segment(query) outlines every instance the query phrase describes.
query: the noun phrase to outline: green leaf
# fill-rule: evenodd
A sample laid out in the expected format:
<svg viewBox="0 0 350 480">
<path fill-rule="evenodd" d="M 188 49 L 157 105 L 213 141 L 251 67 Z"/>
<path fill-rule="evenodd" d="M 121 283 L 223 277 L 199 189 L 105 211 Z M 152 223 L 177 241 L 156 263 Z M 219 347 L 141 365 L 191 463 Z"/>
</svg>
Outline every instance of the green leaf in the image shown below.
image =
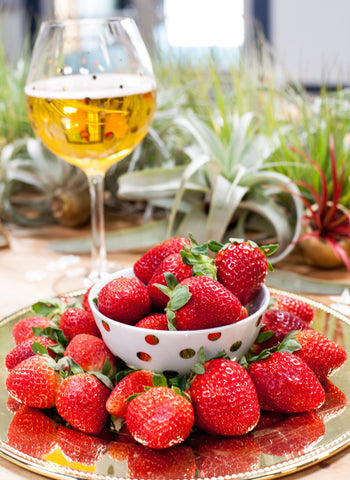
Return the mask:
<svg viewBox="0 0 350 480">
<path fill-rule="evenodd" d="M 113 390 L 114 386 L 114 385 L 110 378 L 102 373 L 97 371 L 98 372 L 96 372 L 90 371 L 92 372 L 87 372 L 89 373 L 92 375 L 93 375 L 111 390 Z M 75 373 L 74 371 L 73 373 Z M 78 371 L 77 373 L 79 373 Z"/>
<path fill-rule="evenodd" d="M 39 301 L 32 305 L 32 310 L 39 316 L 50 318 L 60 310 L 62 306 L 62 302 L 55 298 L 51 299 L 50 299 Z"/>
<path fill-rule="evenodd" d="M 266 244 L 268 245 L 263 245 L 258 248 L 267 256 L 267 257 L 273 255 L 275 252 L 279 247 L 279 245 L 277 244 Z"/>
<path fill-rule="evenodd" d="M 109 377 L 111 370 L 111 366 L 110 362 L 108 358 L 107 357 L 102 368 L 102 374 Z"/>
<path fill-rule="evenodd" d="M 205 369 L 203 365 L 204 364 L 198 363 L 197 363 L 192 367 L 192 371 L 196 374 L 203 374 L 205 373 Z"/>
<path fill-rule="evenodd" d="M 291 331 L 286 335 L 280 343 L 270 348 L 265 349 L 261 351 L 258 355 L 252 356 L 248 359 L 247 357 L 243 360 L 251 364 L 263 360 L 267 358 L 276 352 L 282 352 L 293 353 L 301 348 L 300 344 L 295 337 L 298 331 Z"/>
<path fill-rule="evenodd" d="M 55 360 L 50 357 L 50 359 L 47 363 L 47 366 L 51 368 L 56 371 L 57 369 L 57 365 L 55 361 Z"/>
<path fill-rule="evenodd" d="M 268 330 L 270 331 L 260 331 L 255 341 L 257 343 L 263 343 L 266 341 L 267 341 L 272 338 L 275 334 L 276 333 L 272 330 Z"/>
<path fill-rule="evenodd" d="M 62 344 L 58 343 L 55 344 L 50 346 L 49 345 L 48 350 L 49 350 L 56 354 L 56 356 L 61 357 L 63 356 L 65 352 L 65 348 Z"/>
<path fill-rule="evenodd" d="M 296 331 L 292 331 L 287 334 L 281 342 L 277 345 L 276 350 L 276 351 L 293 353 L 295 351 L 300 350 L 301 346 L 297 339 L 295 338 L 296 334 L 300 331 L 297 330 Z"/>
<path fill-rule="evenodd" d="M 163 293 L 169 297 L 170 297 L 171 293 L 171 289 L 168 287 L 164 285 L 157 283 L 152 284 L 156 287 Z"/>
<path fill-rule="evenodd" d="M 168 386 L 166 378 L 164 375 L 158 374 L 157 373 L 153 375 L 152 379 L 152 383 L 154 387 L 158 387 L 163 386 L 161 387 L 166 387 Z"/>
<path fill-rule="evenodd" d="M 175 313 L 171 310 L 167 309 L 166 316 L 167 314 L 167 316 L 168 329 L 171 331 L 176 331 L 175 322 Z"/>
<path fill-rule="evenodd" d="M 43 336 L 51 339 L 56 343 L 58 343 L 64 346 L 64 347 L 67 346 L 68 342 L 62 330 L 58 328 L 54 327 L 47 327 L 43 328 L 37 327 L 32 327 L 33 334 L 36 336 Z"/>
<path fill-rule="evenodd" d="M 132 400 L 138 396 L 143 394 L 143 392 L 141 393 L 134 393 L 126 398 L 126 402 L 128 403 L 132 401 Z"/>
<path fill-rule="evenodd" d="M 48 356 L 49 354 L 47 349 L 39 342 L 34 341 L 32 345 L 32 349 L 35 354 L 44 355 Z"/>
<path fill-rule="evenodd" d="M 83 373 L 84 371 L 80 365 L 74 360 L 70 357 L 68 357 L 69 359 L 70 373 L 72 374 L 76 374 Z"/>
<path fill-rule="evenodd" d="M 117 385 L 123 378 L 124 378 L 129 374 L 136 370 L 126 369 L 125 370 L 121 370 L 117 372 L 115 379 Z"/>
<path fill-rule="evenodd" d="M 172 292 L 168 303 L 168 307 L 171 311 L 175 311 L 178 310 L 187 304 L 187 303 L 191 297 L 192 296 L 187 285 L 178 285 Z"/>
<path fill-rule="evenodd" d="M 169 272 L 165 272 L 164 275 L 166 282 L 168 286 L 171 291 L 175 289 L 179 283 L 175 275 Z"/>
<path fill-rule="evenodd" d="M 198 355 L 197 353 L 198 359 L 198 361 L 202 364 L 204 364 L 206 361 L 206 357 L 205 350 L 203 346 L 202 345 L 198 351 Z"/>
<path fill-rule="evenodd" d="M 229 358 L 226 351 L 224 350 L 223 350 L 219 352 L 212 357 L 210 357 L 210 360 L 215 359 Z"/>
<path fill-rule="evenodd" d="M 180 376 L 178 376 L 170 378 L 169 381 L 170 385 L 177 387 L 182 391 L 187 390 L 185 389 L 189 388 L 189 385 L 187 381 L 187 377 L 184 375 Z"/>
<path fill-rule="evenodd" d="M 223 248 L 224 244 L 215 240 L 209 240 L 208 245 L 209 250 L 216 253 L 220 251 Z"/>
</svg>

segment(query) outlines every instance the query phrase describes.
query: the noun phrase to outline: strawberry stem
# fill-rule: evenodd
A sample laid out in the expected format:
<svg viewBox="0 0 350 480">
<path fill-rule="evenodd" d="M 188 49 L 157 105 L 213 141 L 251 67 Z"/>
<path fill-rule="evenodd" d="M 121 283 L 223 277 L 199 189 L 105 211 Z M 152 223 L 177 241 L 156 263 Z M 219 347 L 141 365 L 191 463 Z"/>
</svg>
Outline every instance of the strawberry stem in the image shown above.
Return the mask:
<svg viewBox="0 0 350 480">
<path fill-rule="evenodd" d="M 299 331 L 290 331 L 284 338 L 280 343 L 270 348 L 265 349 L 261 351 L 258 355 L 248 356 L 243 356 L 241 360 L 240 359 L 240 364 L 246 368 L 248 368 L 251 364 L 261 360 L 267 359 L 271 355 L 276 352 L 284 352 L 293 353 L 301 348 L 300 344 L 295 337 Z"/>
</svg>

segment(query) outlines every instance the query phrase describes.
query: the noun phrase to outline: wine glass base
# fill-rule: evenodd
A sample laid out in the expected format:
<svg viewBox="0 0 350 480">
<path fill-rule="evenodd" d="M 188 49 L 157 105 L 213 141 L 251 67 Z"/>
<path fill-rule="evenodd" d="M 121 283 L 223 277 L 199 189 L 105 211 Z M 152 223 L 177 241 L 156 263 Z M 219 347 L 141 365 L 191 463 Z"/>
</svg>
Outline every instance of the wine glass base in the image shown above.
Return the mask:
<svg viewBox="0 0 350 480">
<path fill-rule="evenodd" d="M 113 262 L 108 262 L 102 273 L 94 271 L 90 271 L 84 267 L 79 267 L 66 270 L 63 274 L 54 281 L 53 285 L 53 289 L 56 294 L 68 293 L 69 292 L 88 289 L 92 285 L 97 281 L 120 269 L 119 265 Z"/>
</svg>

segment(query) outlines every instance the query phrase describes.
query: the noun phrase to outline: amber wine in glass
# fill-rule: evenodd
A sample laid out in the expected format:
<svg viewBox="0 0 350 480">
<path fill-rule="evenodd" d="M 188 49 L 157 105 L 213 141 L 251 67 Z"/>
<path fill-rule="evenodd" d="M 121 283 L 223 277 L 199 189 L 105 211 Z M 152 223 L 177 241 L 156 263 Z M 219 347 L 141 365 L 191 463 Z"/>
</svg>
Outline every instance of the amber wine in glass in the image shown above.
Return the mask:
<svg viewBox="0 0 350 480">
<path fill-rule="evenodd" d="M 92 252 L 91 271 L 84 283 L 91 284 L 107 271 L 103 207 L 103 185 L 105 172 L 111 165 L 127 156 L 145 136 L 152 121 L 156 106 L 156 87 L 149 56 L 134 21 L 129 18 L 90 19 L 44 22 L 40 30 L 34 48 L 25 89 L 27 114 L 34 131 L 48 148 L 66 161 L 79 167 L 86 173 L 89 183 L 91 200 Z"/>
</svg>

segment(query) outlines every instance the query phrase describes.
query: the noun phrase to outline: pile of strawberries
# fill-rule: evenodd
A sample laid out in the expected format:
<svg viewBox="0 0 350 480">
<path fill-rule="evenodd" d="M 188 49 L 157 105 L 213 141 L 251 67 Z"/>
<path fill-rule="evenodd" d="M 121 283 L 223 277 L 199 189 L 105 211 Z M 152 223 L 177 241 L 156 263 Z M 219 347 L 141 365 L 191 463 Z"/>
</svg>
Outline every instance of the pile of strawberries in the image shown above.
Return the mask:
<svg viewBox="0 0 350 480">
<path fill-rule="evenodd" d="M 211 442 L 222 442 L 223 447 L 234 442 L 237 448 L 250 442 L 248 433 L 253 432 L 259 440 L 259 431 L 282 422 L 286 429 L 294 427 L 293 418 L 300 423 L 312 416 L 323 425 L 322 409 L 327 403 L 327 394 L 335 390 L 328 378 L 346 362 L 347 354 L 342 347 L 311 327 L 315 311 L 307 303 L 287 295 L 276 294 L 262 321 L 261 331 L 252 348 L 240 362 L 232 361 L 223 354 L 215 359 L 203 359 L 189 375 L 173 377 L 145 370 L 130 370 L 106 348 L 96 325 L 87 300 L 88 291 L 79 304 L 76 298 L 56 298 L 33 305 L 33 316 L 19 321 L 13 328 L 13 338 L 16 345 L 6 356 L 6 366 L 9 372 L 6 380 L 10 409 L 16 413 L 9 430 L 9 443 L 16 448 L 23 448 L 23 440 L 35 429 L 28 427 L 28 416 L 35 419 L 35 425 L 47 422 L 48 440 L 40 452 L 52 449 L 52 438 L 63 438 L 61 448 L 67 448 L 69 431 L 79 439 L 84 435 L 91 439 L 90 451 L 97 435 L 105 439 L 108 430 L 108 440 L 97 442 L 99 454 L 108 450 L 113 458 L 122 458 L 126 453 L 131 463 L 144 462 L 141 445 L 153 450 L 161 458 L 161 450 L 178 445 L 184 448 L 182 456 L 186 457 L 187 439 L 191 438 L 200 450 L 211 449 Z M 134 263 L 135 278 L 112 279 L 100 292 L 96 301 L 98 309 L 111 319 L 145 328 L 187 330 L 215 327 L 239 321 L 247 316 L 247 305 L 255 296 L 265 281 L 270 266 L 266 257 L 275 247 L 261 248 L 249 241 L 233 241 L 225 245 L 213 241 L 201 247 L 191 238 L 176 237 L 156 245 Z M 170 451 L 163 459 L 169 465 L 172 457 Z M 340 395 L 342 407 L 347 400 Z M 247 451 L 254 452 L 248 444 Z M 215 255 L 208 255 L 210 249 Z"/>
</svg>

